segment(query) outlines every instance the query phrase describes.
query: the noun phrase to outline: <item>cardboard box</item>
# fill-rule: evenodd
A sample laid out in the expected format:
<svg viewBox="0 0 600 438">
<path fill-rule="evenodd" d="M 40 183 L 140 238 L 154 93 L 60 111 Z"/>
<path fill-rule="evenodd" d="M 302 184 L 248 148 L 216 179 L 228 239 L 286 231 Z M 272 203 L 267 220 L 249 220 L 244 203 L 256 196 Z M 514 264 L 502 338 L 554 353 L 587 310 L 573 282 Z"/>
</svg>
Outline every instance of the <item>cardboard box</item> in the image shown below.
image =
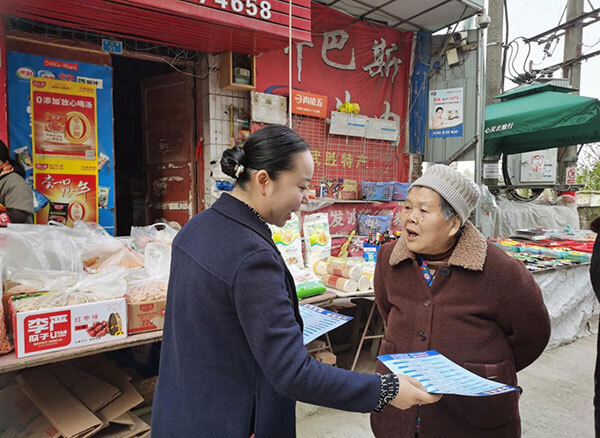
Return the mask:
<svg viewBox="0 0 600 438">
<path fill-rule="evenodd" d="M 143 436 L 147 436 L 146 433 L 150 431 L 150 426 L 135 415 L 129 412 L 127 412 L 113 422 L 106 428 L 97 433 L 94 437 L 101 438 L 130 438 Z"/>
<path fill-rule="evenodd" d="M 17 384 L 0 391 L 0 405 L 8 408 L 0 411 L 0 431 L 17 432 L 5 436 L 19 438 L 85 438 L 93 436 L 108 438 L 129 438 L 138 437 L 149 431 L 150 427 L 129 411 L 141 403 L 144 399 L 130 384 L 131 377 L 122 372 L 114 362 L 102 358 L 97 360 L 63 362 L 26 371 L 16 377 Z M 30 434 L 22 435 L 21 430 L 27 430 Z M 5 423 L 11 426 L 7 430 Z"/>
<path fill-rule="evenodd" d="M 333 198 L 343 200 L 354 200 L 358 199 L 358 186 L 356 180 L 347 179 L 343 179 L 330 179 L 322 182 L 320 186 L 320 191 L 319 196 Z"/>
<path fill-rule="evenodd" d="M 91 412 L 74 396 L 45 368 L 36 368 L 26 371 L 15 378 L 20 388 L 64 438 L 83 438 L 91 436 L 104 427 L 102 421 Z"/>
<path fill-rule="evenodd" d="M 11 309 L 15 350 L 17 358 L 101 343 L 126 338 L 127 316 L 127 306 L 124 298 L 57 308 L 15 313 L 14 304 L 19 297 L 14 297 L 11 301 Z M 104 323 L 107 329 L 97 332 L 91 331 L 96 323 Z"/>
<path fill-rule="evenodd" d="M 128 303 L 127 305 L 128 335 L 151 331 L 162 330 L 164 325 L 164 319 L 166 304 L 166 300 L 157 300 L 134 303 Z"/>
<path fill-rule="evenodd" d="M 40 411 L 29 399 L 22 391 L 18 385 L 14 383 L 1 391 L 0 392 L 0 420 L 0 431 L 2 431 L 2 437 L 10 438 L 14 437 L 43 438 L 57 438 L 61 435 L 55 427 L 44 417 Z"/>
<path fill-rule="evenodd" d="M 130 383 L 132 377 L 122 372 L 113 362 L 108 361 L 90 371 L 93 375 L 118 388 L 121 394 L 120 396 L 97 412 L 97 416 L 105 423 L 113 422 L 127 412 L 143 402 L 143 398 L 133 387 Z"/>
<path fill-rule="evenodd" d="M 315 353 L 314 356 L 315 359 L 320 362 L 334 366 L 336 365 L 337 357 L 332 353 L 328 351 L 320 351 L 322 352 Z"/>
<path fill-rule="evenodd" d="M 121 392 L 117 387 L 112 385 L 92 374 L 80 370 L 68 364 L 62 363 L 58 363 L 46 367 L 58 380 L 64 387 L 68 390 L 92 412 L 96 413 L 120 396 Z"/>
</svg>

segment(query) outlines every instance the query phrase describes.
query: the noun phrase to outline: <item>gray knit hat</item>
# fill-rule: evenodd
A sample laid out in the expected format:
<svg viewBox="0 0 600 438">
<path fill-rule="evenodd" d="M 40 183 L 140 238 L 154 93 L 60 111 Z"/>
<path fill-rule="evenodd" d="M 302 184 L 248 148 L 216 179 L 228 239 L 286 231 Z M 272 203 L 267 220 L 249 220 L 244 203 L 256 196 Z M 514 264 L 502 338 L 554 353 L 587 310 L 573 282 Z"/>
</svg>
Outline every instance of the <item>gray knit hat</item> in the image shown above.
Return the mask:
<svg viewBox="0 0 600 438">
<path fill-rule="evenodd" d="M 435 191 L 452 206 L 461 219 L 463 226 L 470 214 L 477 205 L 480 197 L 480 191 L 478 186 L 471 180 L 459 172 L 445 165 L 441 165 L 437 164 L 427 169 L 423 176 L 416 180 L 411 187 L 417 186 L 430 188 Z"/>
</svg>

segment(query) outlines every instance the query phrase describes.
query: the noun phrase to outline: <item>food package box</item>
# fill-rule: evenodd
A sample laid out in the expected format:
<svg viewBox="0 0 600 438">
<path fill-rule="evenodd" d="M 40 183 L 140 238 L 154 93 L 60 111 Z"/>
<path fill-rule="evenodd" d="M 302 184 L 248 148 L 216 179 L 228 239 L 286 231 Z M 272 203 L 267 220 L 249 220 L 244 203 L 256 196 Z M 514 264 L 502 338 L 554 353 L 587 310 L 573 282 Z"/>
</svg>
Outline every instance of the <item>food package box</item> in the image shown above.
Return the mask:
<svg viewBox="0 0 600 438">
<path fill-rule="evenodd" d="M 358 199 L 358 185 L 356 180 L 338 178 L 340 179 L 329 179 L 321 182 L 319 197 L 326 197 L 344 200 L 354 200 Z"/>
<path fill-rule="evenodd" d="M 358 185 L 356 180 L 347 179 L 343 179 L 342 189 L 336 193 L 336 198 L 342 200 L 354 200 L 358 199 Z"/>
<path fill-rule="evenodd" d="M 102 301 L 56 308 L 17 313 L 14 309 L 14 300 L 19 297 L 13 297 L 11 304 L 15 350 L 17 358 L 25 357 L 49 352 L 63 350 L 127 338 L 127 310 L 125 298 Z"/>
<path fill-rule="evenodd" d="M 163 330 L 166 303 L 166 299 L 158 300 L 132 303 L 127 303 L 127 321 L 128 333 L 129 335 L 139 333 L 159 330 Z"/>
</svg>

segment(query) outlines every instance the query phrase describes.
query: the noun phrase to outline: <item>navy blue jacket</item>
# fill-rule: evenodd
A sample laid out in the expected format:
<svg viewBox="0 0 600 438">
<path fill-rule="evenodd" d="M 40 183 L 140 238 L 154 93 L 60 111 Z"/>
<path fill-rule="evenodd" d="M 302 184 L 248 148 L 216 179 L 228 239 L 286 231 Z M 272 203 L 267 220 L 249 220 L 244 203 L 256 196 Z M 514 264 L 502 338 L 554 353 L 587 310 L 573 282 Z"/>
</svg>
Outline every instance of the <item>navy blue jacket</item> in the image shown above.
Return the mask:
<svg viewBox="0 0 600 438">
<path fill-rule="evenodd" d="M 368 412 L 375 408 L 381 390 L 378 376 L 355 373 L 320 363 L 309 357 L 303 344 L 302 326 L 294 282 L 271 238 L 270 230 L 247 205 L 225 193 L 211 208 L 197 215 L 181 230 L 173 243 L 172 257 L 159 376 L 153 405 L 152 438 L 175 437 L 207 437 L 248 438 L 253 431 L 257 438 L 278 438 L 295 437 L 295 400 L 351 411 Z"/>
</svg>

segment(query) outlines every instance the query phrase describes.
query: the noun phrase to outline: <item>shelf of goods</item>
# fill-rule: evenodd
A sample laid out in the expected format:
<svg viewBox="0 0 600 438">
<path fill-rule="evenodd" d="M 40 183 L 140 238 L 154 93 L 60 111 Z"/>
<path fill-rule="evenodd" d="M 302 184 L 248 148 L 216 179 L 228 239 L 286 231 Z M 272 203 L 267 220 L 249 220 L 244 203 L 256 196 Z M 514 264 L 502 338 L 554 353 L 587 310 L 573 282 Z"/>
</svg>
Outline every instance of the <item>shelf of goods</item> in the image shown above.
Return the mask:
<svg viewBox="0 0 600 438">
<path fill-rule="evenodd" d="M 0 373 L 4 373 L 46 364 L 88 356 L 107 352 L 161 341 L 163 332 L 162 330 L 132 335 L 124 339 L 65 350 L 21 358 L 16 358 L 14 351 L 6 355 L 0 356 Z"/>
</svg>

